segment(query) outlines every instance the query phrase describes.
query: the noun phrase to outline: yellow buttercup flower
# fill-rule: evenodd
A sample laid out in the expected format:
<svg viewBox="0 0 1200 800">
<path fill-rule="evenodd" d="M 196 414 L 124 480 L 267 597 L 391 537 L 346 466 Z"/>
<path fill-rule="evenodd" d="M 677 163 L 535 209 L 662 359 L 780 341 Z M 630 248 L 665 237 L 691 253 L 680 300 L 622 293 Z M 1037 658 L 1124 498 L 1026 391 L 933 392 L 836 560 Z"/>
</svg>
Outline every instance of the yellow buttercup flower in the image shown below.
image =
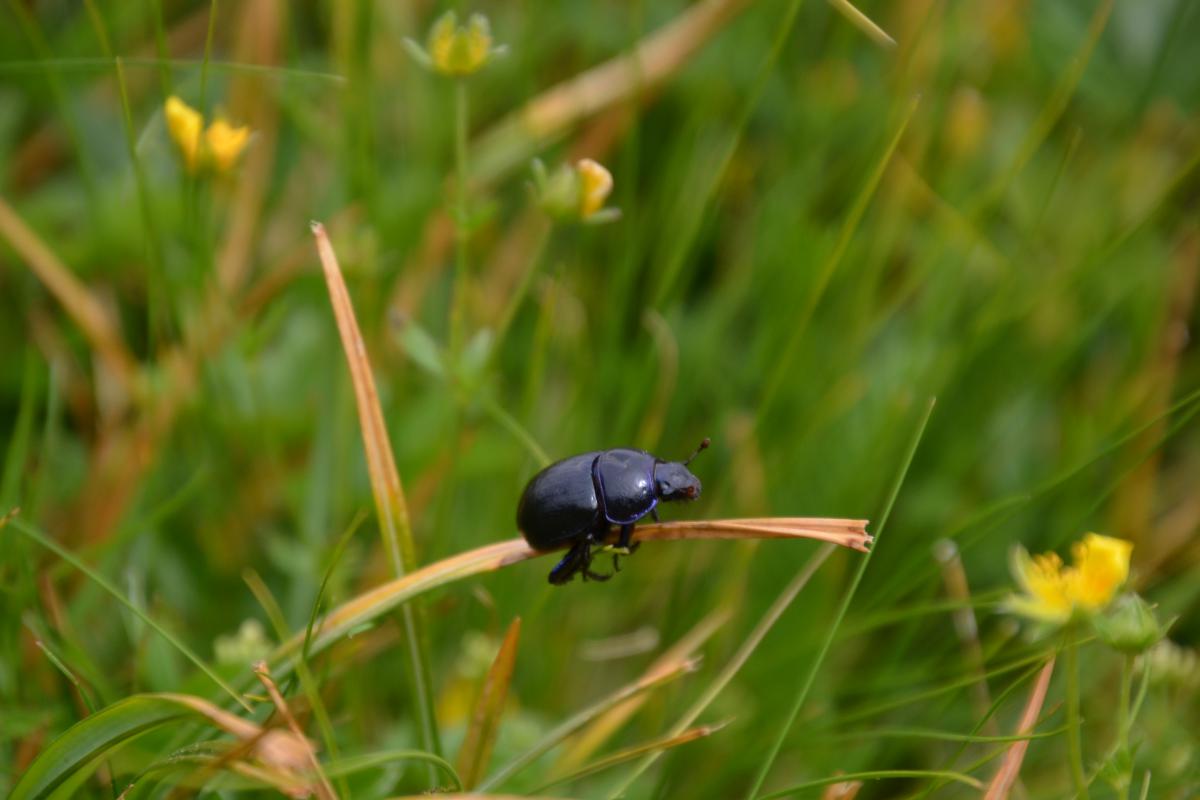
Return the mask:
<svg viewBox="0 0 1200 800">
<path fill-rule="evenodd" d="M 179 149 L 188 172 L 194 174 L 210 167 L 218 172 L 227 172 L 233 168 L 250 139 L 250 130 L 246 127 L 235 127 L 219 116 L 205 129 L 202 115 L 175 96 L 170 96 L 165 104 L 165 114 L 168 131 Z"/>
<path fill-rule="evenodd" d="M 457 15 L 451 10 L 440 17 L 431 28 L 426 47 L 428 58 L 435 70 L 446 75 L 463 76 L 475 73 L 487 62 L 493 51 L 490 27 L 487 18 L 480 14 L 472 14 L 466 26 L 458 26 Z"/>
<path fill-rule="evenodd" d="M 576 163 L 576 169 L 580 183 L 580 202 L 579 211 L 581 219 L 586 220 L 595 215 L 603 206 L 613 187 L 613 181 L 611 173 L 603 166 L 594 160 L 585 158 Z"/>
<path fill-rule="evenodd" d="M 1009 610 L 1020 615 L 1051 623 L 1064 623 L 1076 612 L 1093 613 L 1106 608 L 1128 576 L 1132 543 L 1111 537 L 1090 533 L 1072 547 L 1072 566 L 1064 566 L 1061 558 L 1054 552 L 1031 557 L 1023 548 L 1017 547 L 1013 552 L 1012 571 L 1024 594 L 1010 598 L 1006 605 Z"/>
<path fill-rule="evenodd" d="M 179 149 L 189 172 L 195 172 L 199 163 L 199 155 L 203 125 L 202 115 L 174 95 L 167 99 L 165 106 L 165 114 L 168 130 Z"/>
<path fill-rule="evenodd" d="M 217 118 L 208 128 L 205 135 L 205 144 L 213 163 L 218 171 L 223 172 L 230 170 L 235 164 L 250 139 L 250 129 L 244 126 L 234 127 L 222 118 Z"/>
</svg>

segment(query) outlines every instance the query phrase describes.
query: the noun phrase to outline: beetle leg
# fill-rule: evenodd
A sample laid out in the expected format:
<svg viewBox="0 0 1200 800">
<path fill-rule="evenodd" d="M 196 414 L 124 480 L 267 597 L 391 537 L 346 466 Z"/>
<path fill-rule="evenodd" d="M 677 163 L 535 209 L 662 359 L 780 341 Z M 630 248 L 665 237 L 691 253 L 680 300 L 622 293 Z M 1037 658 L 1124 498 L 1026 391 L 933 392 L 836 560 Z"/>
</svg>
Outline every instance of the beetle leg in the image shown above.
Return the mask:
<svg viewBox="0 0 1200 800">
<path fill-rule="evenodd" d="M 650 513 L 655 523 L 661 522 L 659 516 L 657 512 L 657 507 L 651 509 Z"/>
<path fill-rule="evenodd" d="M 562 585 L 570 581 L 581 569 L 587 572 L 587 566 L 590 562 L 589 546 L 586 540 L 575 543 L 556 566 L 550 572 L 548 578 L 549 582 L 554 585 Z"/>
<path fill-rule="evenodd" d="M 585 581 L 590 579 L 603 582 L 609 580 L 613 574 L 602 574 L 591 571 L 591 564 L 592 560 L 591 547 L 592 541 L 588 539 L 582 543 L 584 548 L 583 563 L 581 568 L 584 576 Z"/>
</svg>

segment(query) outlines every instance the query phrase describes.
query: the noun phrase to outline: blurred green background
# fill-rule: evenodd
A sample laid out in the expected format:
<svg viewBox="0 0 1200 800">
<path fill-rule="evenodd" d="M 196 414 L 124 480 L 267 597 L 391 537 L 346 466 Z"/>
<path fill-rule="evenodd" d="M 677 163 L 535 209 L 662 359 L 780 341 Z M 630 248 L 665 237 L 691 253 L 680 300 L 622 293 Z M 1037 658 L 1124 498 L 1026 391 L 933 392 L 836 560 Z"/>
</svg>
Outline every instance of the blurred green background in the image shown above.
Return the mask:
<svg viewBox="0 0 1200 800">
<path fill-rule="evenodd" d="M 888 47 L 827 2 L 480 2 L 506 52 L 467 81 L 470 145 L 462 364 L 453 364 L 455 82 L 418 67 L 401 41 L 423 40 L 442 3 L 8 1 L 0 12 L 0 509 L 12 508 L 111 579 L 129 599 L 213 662 L 215 642 L 265 614 L 244 580 L 251 569 L 269 586 L 292 630 L 304 629 L 342 532 L 357 524 L 332 573 L 325 602 L 339 603 L 390 577 L 378 536 L 351 385 L 307 222 L 327 223 L 363 329 L 423 564 L 514 535 L 515 502 L 540 457 L 628 445 L 681 459 L 706 435 L 714 446 L 693 464 L 705 496 L 665 517 L 868 516 L 881 539 L 766 785 L 773 789 L 852 770 L 959 768 L 986 782 L 997 762 L 970 766 L 998 745 L 968 744 L 882 731 L 917 728 L 970 733 L 983 716 L 971 647 L 958 636 L 937 540 L 952 539 L 961 553 L 988 670 L 1047 650 L 1000 611 L 1012 545 L 1062 551 L 1088 529 L 1134 541 L 1132 585 L 1177 621 L 1170 636 L 1186 648 L 1200 636 L 1198 361 L 1192 341 L 1199 256 L 1200 6 L 1187 0 L 866 2 L 858 7 L 896 40 Z M 692 541 L 646 544 L 611 582 L 548 587 L 548 558 L 454 584 L 424 598 L 424 634 L 444 746 L 452 762 L 480 682 L 510 619 L 524 624 L 494 764 L 506 762 L 558 722 L 640 675 L 658 654 L 715 611 L 727 612 L 698 673 L 655 692 L 601 753 L 660 737 L 714 678 L 817 544 Z M 179 652 L 55 556 L 6 529 L 0 538 L 0 786 L 10 786 L 35 753 L 86 711 L 75 688 L 32 642 L 50 641 L 99 707 L 142 691 L 211 691 Z M 701 719 L 729 727 L 667 753 L 630 788 L 630 797 L 741 797 L 762 764 L 864 556 L 835 552 Z M 343 754 L 420 744 L 395 614 L 313 664 Z M 1135 773 L 1153 772 L 1152 797 L 1194 797 L 1200 776 L 1195 670 L 1153 685 L 1140 719 Z M 547 221 L 529 193 L 531 158 L 550 167 L 590 156 L 610 168 L 620 220 L 593 226 Z M 235 171 L 192 178 L 181 167 L 161 112 L 168 94 L 254 131 Z M 1083 657 L 1084 757 L 1099 765 L 1112 738 L 1120 659 L 1093 643 Z M 1032 743 L 1021 773 L 1027 797 L 1068 796 L 1062 732 Z M 990 678 L 999 733 L 1012 733 L 1032 680 L 1026 665 Z M 427 789 L 423 767 L 399 764 L 350 781 L 355 797 Z M 109 768 L 127 777 L 180 743 L 161 733 L 121 751 Z M 931 397 L 936 405 L 884 531 L 877 525 Z M 555 789 L 567 796 L 608 796 L 630 765 Z M 650 63 L 576 77 L 658 35 Z M 869 783 L 859 797 L 921 796 L 930 778 Z M 1062 675 L 1054 677 L 1042 730 L 1062 729 Z M 549 778 L 560 749 L 509 785 L 531 791 Z M 977 789 L 948 783 L 936 797 L 977 796 Z M 229 675 L 248 660 L 234 646 Z M 93 779 L 80 792 L 112 796 Z"/>
</svg>

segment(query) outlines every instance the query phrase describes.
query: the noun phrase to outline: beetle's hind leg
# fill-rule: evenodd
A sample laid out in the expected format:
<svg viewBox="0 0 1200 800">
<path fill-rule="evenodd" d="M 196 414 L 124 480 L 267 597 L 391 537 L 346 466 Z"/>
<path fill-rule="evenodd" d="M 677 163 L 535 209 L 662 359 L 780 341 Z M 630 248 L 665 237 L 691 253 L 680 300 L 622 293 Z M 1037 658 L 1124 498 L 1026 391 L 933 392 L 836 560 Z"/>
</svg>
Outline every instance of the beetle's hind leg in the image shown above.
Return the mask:
<svg viewBox="0 0 1200 800">
<path fill-rule="evenodd" d="M 549 574 L 548 579 L 552 585 L 562 585 L 571 581 L 578 572 L 582 571 L 586 574 L 590 565 L 590 547 L 587 540 L 582 540 L 573 545 Z"/>
</svg>

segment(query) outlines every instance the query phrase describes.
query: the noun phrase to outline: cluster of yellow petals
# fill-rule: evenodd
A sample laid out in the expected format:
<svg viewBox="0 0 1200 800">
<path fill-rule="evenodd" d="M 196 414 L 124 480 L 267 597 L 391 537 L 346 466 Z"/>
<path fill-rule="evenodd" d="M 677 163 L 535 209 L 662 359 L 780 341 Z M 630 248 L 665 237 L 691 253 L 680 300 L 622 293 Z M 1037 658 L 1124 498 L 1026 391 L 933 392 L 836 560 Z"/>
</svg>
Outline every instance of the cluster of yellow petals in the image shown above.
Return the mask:
<svg viewBox="0 0 1200 800">
<path fill-rule="evenodd" d="M 602 165 L 591 159 L 585 158 L 576 163 L 576 171 L 579 178 L 580 194 L 580 217 L 585 220 L 596 214 L 603 206 L 613 187 L 613 179 L 611 173 Z"/>
<path fill-rule="evenodd" d="M 189 173 L 195 174 L 209 165 L 217 172 L 227 172 L 233 168 L 249 141 L 251 131 L 246 127 L 236 127 L 219 117 L 205 129 L 202 115 L 175 96 L 170 96 L 165 104 L 165 114 L 168 131 L 179 150 Z"/>
<path fill-rule="evenodd" d="M 1030 556 L 1022 547 L 1013 552 L 1013 574 L 1023 590 L 1022 595 L 1011 598 L 1007 607 L 1016 613 L 1039 620 L 1056 623 L 1066 622 L 1076 611 L 1090 613 L 1102 610 L 1111 602 L 1128 576 L 1133 543 L 1112 537 L 1090 533 L 1072 546 L 1072 565 L 1066 566 L 1057 554 L 1052 553 Z"/>
</svg>

